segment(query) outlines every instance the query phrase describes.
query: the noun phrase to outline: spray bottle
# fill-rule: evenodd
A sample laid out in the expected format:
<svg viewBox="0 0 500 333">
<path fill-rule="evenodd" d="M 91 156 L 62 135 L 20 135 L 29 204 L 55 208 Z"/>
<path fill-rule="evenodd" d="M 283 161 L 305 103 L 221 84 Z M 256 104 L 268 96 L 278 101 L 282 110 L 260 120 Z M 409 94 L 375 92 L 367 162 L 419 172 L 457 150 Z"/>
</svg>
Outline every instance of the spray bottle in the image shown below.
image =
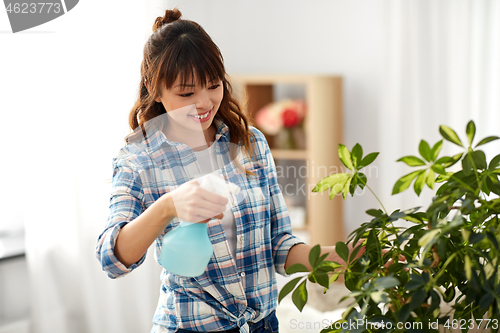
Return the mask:
<svg viewBox="0 0 500 333">
<path fill-rule="evenodd" d="M 160 264 L 170 272 L 181 276 L 190 277 L 195 277 L 203 274 L 208 264 L 213 253 L 213 248 L 208 233 L 207 223 L 196 223 L 181 221 L 179 225 L 168 233 L 163 237 Z M 238 194 L 241 189 L 235 184 L 231 183 L 227 183 L 219 177 L 213 174 L 209 174 L 198 179 L 200 186 L 209 191 L 230 199 L 231 193 Z M 227 203 L 226 210 L 230 208 L 230 202 Z"/>
</svg>

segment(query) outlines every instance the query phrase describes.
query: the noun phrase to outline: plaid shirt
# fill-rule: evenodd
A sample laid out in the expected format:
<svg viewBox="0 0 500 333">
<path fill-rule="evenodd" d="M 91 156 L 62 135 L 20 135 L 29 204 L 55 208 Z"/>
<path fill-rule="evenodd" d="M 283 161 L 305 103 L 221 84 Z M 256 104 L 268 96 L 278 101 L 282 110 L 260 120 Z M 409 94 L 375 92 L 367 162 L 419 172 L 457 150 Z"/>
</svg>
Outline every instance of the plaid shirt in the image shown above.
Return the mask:
<svg viewBox="0 0 500 333">
<path fill-rule="evenodd" d="M 219 173 L 224 180 L 237 184 L 243 190 L 232 197 L 232 206 L 237 232 L 236 259 L 231 255 L 225 233 L 219 219 L 212 219 L 208 225 L 208 232 L 214 251 L 207 268 L 201 276 L 188 278 L 176 275 L 163 269 L 161 276 L 162 285 L 157 309 L 153 319 L 154 326 L 151 332 L 174 332 L 179 328 L 197 331 L 217 331 L 240 327 L 240 332 L 248 332 L 247 322 L 256 322 L 268 315 L 277 307 L 278 293 L 275 272 L 286 276 L 284 265 L 289 249 L 302 241 L 292 234 L 289 216 L 277 179 L 275 164 L 265 137 L 259 130 L 251 127 L 255 140 L 256 159 L 252 161 L 242 148 L 238 150 L 237 159 L 240 165 L 257 175 L 248 177 L 229 159 L 229 129 L 217 116 L 214 120 L 217 130 L 215 139 L 217 158 L 220 166 Z M 169 141 L 161 130 L 152 130 L 143 140 L 126 145 L 113 160 L 112 192 L 110 198 L 110 212 L 105 230 L 99 237 L 95 254 L 109 278 L 116 278 L 129 273 L 143 263 L 145 256 L 128 268 L 117 259 L 114 253 L 114 244 L 120 229 L 138 216 L 162 195 L 195 178 L 197 173 L 196 158 L 191 148 L 182 143 Z M 159 262 L 163 236 L 178 225 L 179 220 L 175 217 L 156 240 L 155 260 Z"/>
</svg>

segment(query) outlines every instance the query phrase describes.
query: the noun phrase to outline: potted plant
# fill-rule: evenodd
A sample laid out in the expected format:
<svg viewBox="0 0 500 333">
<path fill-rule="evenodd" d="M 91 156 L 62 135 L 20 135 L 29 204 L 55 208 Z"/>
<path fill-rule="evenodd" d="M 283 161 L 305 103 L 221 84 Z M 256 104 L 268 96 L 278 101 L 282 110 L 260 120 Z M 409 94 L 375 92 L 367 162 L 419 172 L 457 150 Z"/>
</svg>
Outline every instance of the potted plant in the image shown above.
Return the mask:
<svg viewBox="0 0 500 333">
<path fill-rule="evenodd" d="M 384 208 L 367 210 L 372 220 L 364 223 L 350 234 L 347 243 L 336 243 L 336 252 L 347 264 L 325 261 L 325 255 L 320 256 L 319 244 L 310 251 L 309 258 L 313 270 L 306 275 L 293 279 L 281 289 L 279 296 L 280 301 L 290 292 L 294 303 L 300 312 L 307 301 L 307 282 L 316 283 L 324 287 L 325 294 L 331 284 L 343 273 L 345 286 L 351 291 L 344 301 L 350 301 L 342 319 L 324 328 L 321 332 L 437 332 L 448 329 L 474 332 L 479 328 L 498 332 L 500 328 L 500 252 L 499 248 L 500 236 L 499 218 L 500 210 L 500 154 L 488 161 L 481 149 L 484 144 L 500 138 L 496 136 L 487 137 L 474 145 L 476 128 L 472 120 L 466 126 L 467 145 L 450 127 L 440 126 L 439 130 L 444 140 L 463 148 L 463 152 L 454 156 L 439 157 L 443 143 L 443 139 L 432 146 L 422 139 L 419 146 L 420 157 L 407 155 L 398 160 L 418 169 L 398 179 L 394 186 L 393 195 L 405 191 L 413 183 L 414 192 L 419 196 L 425 185 L 432 189 L 440 185 L 426 211 L 415 208 L 387 212 Z M 350 172 L 333 174 L 321 180 L 313 190 L 317 192 L 329 190 L 331 199 L 340 192 L 345 200 L 349 193 L 353 196 L 357 187 L 369 189 L 366 176 L 360 171 L 374 161 L 379 153 L 371 153 L 364 157 L 362 147 L 357 143 L 350 152 L 342 143 L 338 149 L 340 160 Z M 287 272 L 291 273 L 308 271 L 299 263 L 288 268 Z M 362 245 L 365 249 L 363 255 L 355 259 Z M 404 226 L 395 225 L 396 220 L 405 220 Z M 350 254 L 347 244 L 355 244 Z M 453 165 L 456 172 L 449 171 Z"/>
</svg>

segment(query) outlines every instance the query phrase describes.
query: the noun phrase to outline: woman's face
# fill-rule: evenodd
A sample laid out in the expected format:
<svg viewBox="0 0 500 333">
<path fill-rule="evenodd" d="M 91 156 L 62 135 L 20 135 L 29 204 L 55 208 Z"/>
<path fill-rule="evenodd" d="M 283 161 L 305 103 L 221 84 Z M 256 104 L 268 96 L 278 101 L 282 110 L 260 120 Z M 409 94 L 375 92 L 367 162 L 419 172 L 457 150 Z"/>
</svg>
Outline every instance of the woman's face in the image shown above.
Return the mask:
<svg viewBox="0 0 500 333">
<path fill-rule="evenodd" d="M 164 85 L 161 89 L 161 95 L 155 100 L 162 103 L 166 111 L 169 118 L 167 129 L 168 133 L 167 136 L 177 141 L 185 142 L 192 140 L 192 135 L 203 133 L 207 140 L 213 141 L 215 135 L 215 131 L 209 129 L 218 110 L 223 97 L 223 84 L 221 80 L 216 80 L 208 82 L 203 88 L 198 80 L 194 80 L 190 83 L 183 85 L 180 82 L 180 78 L 177 79 L 169 90 Z"/>
</svg>

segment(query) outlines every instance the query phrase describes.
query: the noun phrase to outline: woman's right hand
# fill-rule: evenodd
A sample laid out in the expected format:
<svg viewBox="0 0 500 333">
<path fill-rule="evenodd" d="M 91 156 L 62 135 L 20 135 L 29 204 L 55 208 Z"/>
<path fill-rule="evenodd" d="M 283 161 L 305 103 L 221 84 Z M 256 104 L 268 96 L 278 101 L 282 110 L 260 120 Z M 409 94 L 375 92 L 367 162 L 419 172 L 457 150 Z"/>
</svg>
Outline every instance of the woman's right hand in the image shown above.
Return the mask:
<svg viewBox="0 0 500 333">
<path fill-rule="evenodd" d="M 229 199 L 206 190 L 200 186 L 197 180 L 192 180 L 183 184 L 179 187 L 169 193 L 172 199 L 173 205 L 173 210 L 172 214 L 177 217 L 182 221 L 207 223 L 212 218 L 217 218 L 221 219 L 223 216 L 222 212 L 226 210 L 226 205 Z"/>
</svg>

